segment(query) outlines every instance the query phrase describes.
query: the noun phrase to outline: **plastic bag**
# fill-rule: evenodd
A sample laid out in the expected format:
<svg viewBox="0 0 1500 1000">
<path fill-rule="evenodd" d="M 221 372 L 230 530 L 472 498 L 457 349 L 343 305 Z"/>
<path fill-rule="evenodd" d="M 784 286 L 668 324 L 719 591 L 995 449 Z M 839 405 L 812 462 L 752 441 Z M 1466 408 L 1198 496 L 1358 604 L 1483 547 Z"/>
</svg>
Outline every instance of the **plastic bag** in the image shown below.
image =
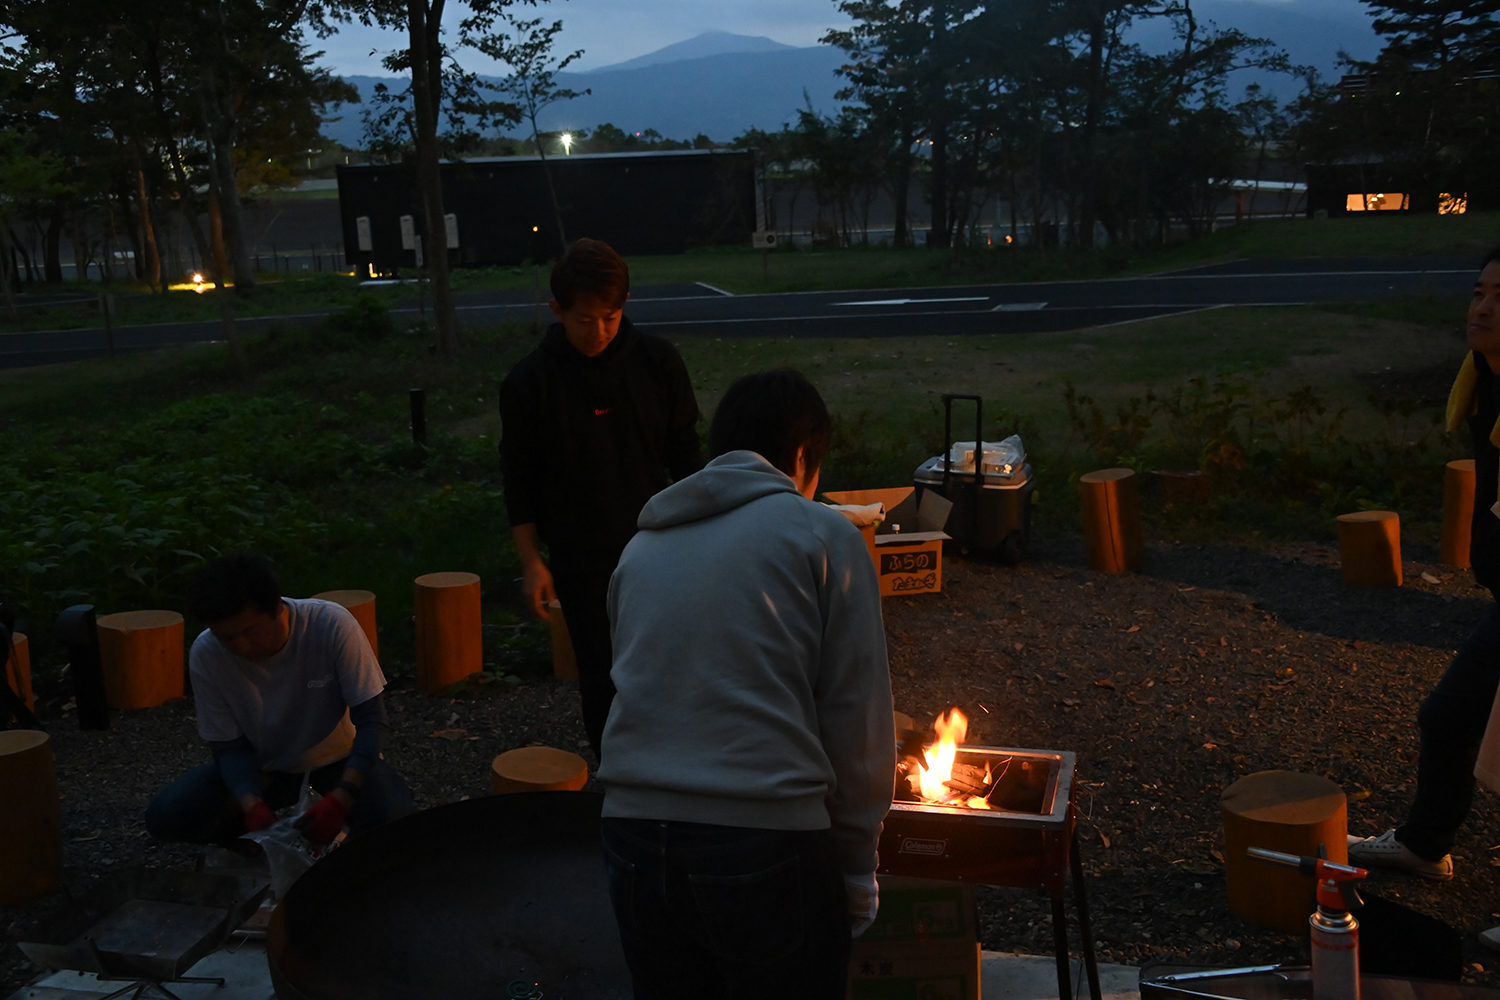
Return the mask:
<svg viewBox="0 0 1500 1000">
<path fill-rule="evenodd" d="M 243 837 L 261 845 L 269 864 L 274 898 L 280 900 L 294 882 L 318 860 L 325 856 L 342 842 L 343 834 L 326 846 L 312 845 L 295 826 L 296 821 L 323 796 L 310 786 L 305 786 L 297 804 L 277 811 L 277 822 L 261 830 L 248 833 Z"/>
<path fill-rule="evenodd" d="M 1020 435 L 1012 435 L 999 442 L 983 442 L 984 473 L 988 474 L 1011 475 L 1025 465 L 1026 455 Z M 972 473 L 974 469 L 976 441 L 957 441 L 952 444 L 949 455 L 954 471 Z"/>
</svg>

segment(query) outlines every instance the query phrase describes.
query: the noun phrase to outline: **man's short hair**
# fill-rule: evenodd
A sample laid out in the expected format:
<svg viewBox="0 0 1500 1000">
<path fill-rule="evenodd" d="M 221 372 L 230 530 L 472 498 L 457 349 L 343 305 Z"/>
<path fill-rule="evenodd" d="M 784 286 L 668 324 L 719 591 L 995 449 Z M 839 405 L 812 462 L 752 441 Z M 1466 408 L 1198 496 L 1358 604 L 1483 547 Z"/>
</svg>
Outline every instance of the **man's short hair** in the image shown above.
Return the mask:
<svg viewBox="0 0 1500 1000">
<path fill-rule="evenodd" d="M 564 310 L 571 309 L 579 299 L 587 298 L 615 308 L 623 306 L 630 291 L 629 266 L 614 249 L 602 241 L 584 238 L 572 243 L 553 267 L 549 282 L 552 296 Z"/>
<path fill-rule="evenodd" d="M 1500 246 L 1496 246 L 1484 258 L 1480 265 L 1480 271 L 1492 263 L 1500 262 Z"/>
<path fill-rule="evenodd" d="M 282 605 L 280 583 L 276 573 L 265 558 L 255 553 L 241 552 L 218 557 L 209 562 L 193 579 L 186 594 L 185 607 L 190 616 L 210 625 L 234 617 L 250 607 L 267 615 L 277 615 Z"/>
<path fill-rule="evenodd" d="M 743 376 L 733 383 L 717 406 L 710 429 L 710 445 L 714 458 L 735 450 L 754 450 L 780 471 L 793 477 L 798 449 L 804 449 L 805 472 L 809 474 L 820 468 L 832 440 L 832 422 L 822 397 L 812 383 L 796 370 L 785 368 Z"/>
</svg>

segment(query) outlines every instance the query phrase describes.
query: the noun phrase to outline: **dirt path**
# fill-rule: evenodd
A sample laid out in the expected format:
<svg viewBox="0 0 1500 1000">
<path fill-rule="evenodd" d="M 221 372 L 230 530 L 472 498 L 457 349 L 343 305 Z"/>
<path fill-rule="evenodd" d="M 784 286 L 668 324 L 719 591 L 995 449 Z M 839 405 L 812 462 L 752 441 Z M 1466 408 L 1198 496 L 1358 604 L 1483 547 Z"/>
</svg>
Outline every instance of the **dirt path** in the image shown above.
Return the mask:
<svg viewBox="0 0 1500 1000">
<path fill-rule="evenodd" d="M 1006 569 L 954 559 L 947 565 L 944 595 L 888 600 L 886 614 L 897 707 L 924 722 L 955 703 L 971 716 L 971 742 L 1077 751 L 1087 882 L 1104 959 L 1138 964 L 1156 958 L 1230 965 L 1299 959 L 1299 941 L 1250 927 L 1230 913 L 1223 895 L 1219 790 L 1241 774 L 1278 767 L 1328 775 L 1361 800 L 1350 805 L 1350 832 L 1375 834 L 1397 823 L 1410 799 L 1416 753 L 1415 707 L 1491 600 L 1465 573 L 1425 563 L 1407 563 L 1407 587 L 1388 591 L 1352 591 L 1340 584 L 1335 553 L 1309 544 L 1266 548 L 1152 545 L 1144 573 L 1114 578 L 1087 571 L 1081 541 L 1041 541 L 1023 567 Z M 195 732 L 191 699 L 150 710 L 116 714 L 108 732 L 86 734 L 60 712 L 67 693 L 43 688 L 42 716 L 53 738 L 64 812 L 68 887 L 81 892 L 102 872 L 129 863 L 188 866 L 195 852 L 149 841 L 139 820 L 151 793 L 207 755 Z M 401 680 L 390 689 L 393 730 L 385 755 L 410 781 L 422 806 L 488 793 L 487 764 L 496 753 L 532 742 L 575 749 L 584 738 L 574 691 L 537 669 L 520 688 L 481 700 L 429 699 Z M 1473 935 L 1499 921 L 1489 860 L 1500 838 L 1495 796 L 1482 790 L 1455 852 L 1458 876 L 1449 884 L 1380 877 L 1373 889 L 1461 927 L 1469 962 L 1491 963 Z M 990 949 L 1048 952 L 1051 945 L 1050 911 L 1045 898 L 1013 890 L 982 890 L 983 945 Z M 0 914 L 0 996 L 34 975 L 13 943 L 21 926 L 59 905 L 59 894 Z"/>
</svg>

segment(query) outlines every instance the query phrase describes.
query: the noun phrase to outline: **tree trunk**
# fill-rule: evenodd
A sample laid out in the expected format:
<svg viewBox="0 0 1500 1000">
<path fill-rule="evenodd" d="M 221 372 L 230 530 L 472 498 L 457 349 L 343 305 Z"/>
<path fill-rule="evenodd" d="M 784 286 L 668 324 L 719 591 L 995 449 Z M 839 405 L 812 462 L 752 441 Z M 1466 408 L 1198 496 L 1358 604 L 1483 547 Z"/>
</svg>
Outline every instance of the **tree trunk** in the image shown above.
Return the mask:
<svg viewBox="0 0 1500 1000">
<path fill-rule="evenodd" d="M 902 146 L 897 158 L 897 170 L 892 192 L 893 196 L 895 220 L 892 242 L 893 247 L 903 248 L 909 246 L 911 242 L 907 218 L 908 199 L 911 171 L 911 150 L 912 138 L 909 129 L 903 127 L 899 136 Z"/>
<path fill-rule="evenodd" d="M 238 332 L 229 295 L 225 285 L 225 274 L 222 269 L 209 267 L 210 251 L 197 218 L 196 210 L 191 202 L 192 192 L 175 138 L 169 138 L 169 150 L 172 170 L 182 199 L 182 214 L 205 269 L 209 270 L 215 286 L 215 296 L 219 306 L 221 321 L 236 367 L 242 379 L 248 377 L 248 367 Z M 216 198 L 216 183 L 214 171 L 209 170 L 210 203 Z"/>
<path fill-rule="evenodd" d="M 555 222 L 559 239 L 560 253 L 566 252 L 568 245 L 567 237 L 555 186 L 545 154 L 535 113 L 528 114 L 533 130 L 533 136 L 547 185 L 553 209 Z"/>
<path fill-rule="evenodd" d="M 216 272 L 223 277 L 231 273 L 229 260 L 224 238 L 223 215 L 217 194 L 218 185 L 214 184 L 215 189 L 207 200 L 207 211 L 210 227 L 210 246 Z"/>
<path fill-rule="evenodd" d="M 947 246 L 950 241 L 950 223 L 948 217 L 947 148 L 947 123 L 940 119 L 933 122 L 931 133 L 931 225 L 927 243 L 932 246 Z"/>
<path fill-rule="evenodd" d="M 44 249 L 44 280 L 48 283 L 59 283 L 63 280 L 60 253 L 61 236 L 64 226 L 64 212 L 60 202 L 54 202 L 45 234 Z"/>
<path fill-rule="evenodd" d="M 458 321 L 451 292 L 441 174 L 438 150 L 437 121 L 441 96 L 441 48 L 439 38 L 443 0 L 433 0 L 431 11 L 424 0 L 407 0 L 412 89 L 417 137 L 418 180 L 424 209 L 424 257 L 432 293 L 437 347 L 446 354 L 455 350 L 459 342 Z"/>
<path fill-rule="evenodd" d="M 1094 226 L 1097 215 L 1097 196 L 1096 141 L 1105 95 L 1104 51 L 1106 31 L 1104 15 L 1100 2 L 1096 1 L 1090 14 L 1088 27 L 1089 43 L 1087 99 L 1085 114 L 1083 145 L 1083 188 L 1076 240 L 1081 247 L 1093 247 Z"/>
<path fill-rule="evenodd" d="M 139 214 L 145 249 L 145 280 L 154 289 L 166 290 L 162 279 L 162 267 L 155 227 L 152 216 L 146 179 L 141 162 L 139 145 L 134 145 L 137 177 L 137 195 L 139 202 Z"/>
</svg>

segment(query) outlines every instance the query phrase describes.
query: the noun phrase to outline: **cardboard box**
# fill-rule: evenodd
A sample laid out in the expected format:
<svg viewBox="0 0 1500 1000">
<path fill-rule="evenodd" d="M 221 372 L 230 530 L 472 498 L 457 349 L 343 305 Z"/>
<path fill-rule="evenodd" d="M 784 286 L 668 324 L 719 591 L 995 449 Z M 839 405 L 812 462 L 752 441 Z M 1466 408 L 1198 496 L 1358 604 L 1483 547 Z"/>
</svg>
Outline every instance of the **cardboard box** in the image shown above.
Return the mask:
<svg viewBox="0 0 1500 1000">
<path fill-rule="evenodd" d="M 973 887 L 967 884 L 890 876 L 880 876 L 880 910 L 876 921 L 852 946 L 847 997 L 851 1000 L 980 1000 L 980 947 L 977 935 L 977 913 Z"/>
<path fill-rule="evenodd" d="M 886 489 L 826 492 L 826 499 L 838 504 L 868 505 L 881 502 L 886 512 L 885 521 L 862 529 L 879 579 L 881 597 L 942 591 L 942 545 L 951 537 L 939 529 L 946 523 L 952 504 L 933 490 L 924 490 L 919 504 L 915 496 L 915 486 Z"/>
</svg>

